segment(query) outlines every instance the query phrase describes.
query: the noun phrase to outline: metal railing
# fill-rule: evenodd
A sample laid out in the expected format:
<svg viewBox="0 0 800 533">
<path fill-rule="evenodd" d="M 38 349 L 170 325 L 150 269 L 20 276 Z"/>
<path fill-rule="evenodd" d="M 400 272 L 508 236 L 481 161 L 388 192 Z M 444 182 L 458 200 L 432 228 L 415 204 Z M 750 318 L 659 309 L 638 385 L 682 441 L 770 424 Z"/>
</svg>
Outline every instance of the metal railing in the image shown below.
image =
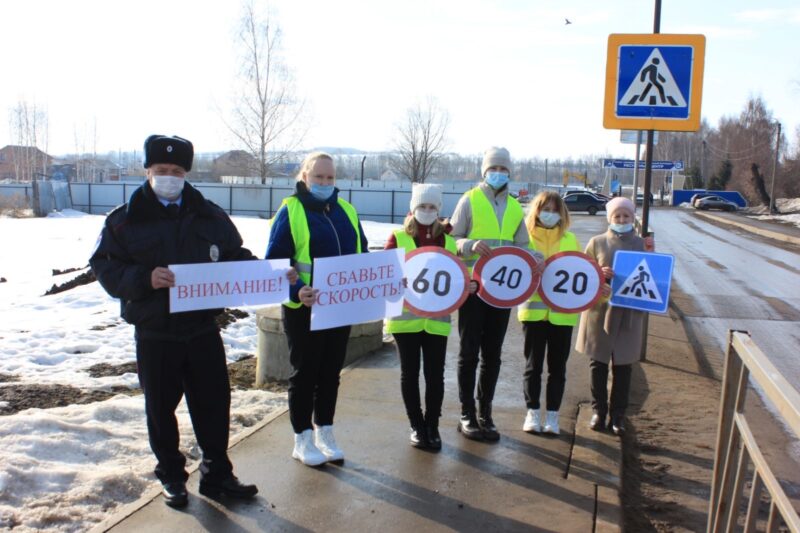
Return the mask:
<svg viewBox="0 0 800 533">
<path fill-rule="evenodd" d="M 778 531 L 782 522 L 791 532 L 800 532 L 800 517 L 759 447 L 744 411 L 746 395 L 751 381 L 763 391 L 763 395 L 775 406 L 782 420 L 791 430 L 795 439 L 800 435 L 800 394 L 778 371 L 753 341 L 747 332 L 729 331 L 728 347 L 725 359 L 719 417 L 719 424 L 707 527 L 708 533 L 727 532 L 740 528 L 739 522 L 743 513 L 741 508 L 745 485 L 750 476 L 751 486 L 745 514 L 743 531 L 756 531 L 762 492 L 766 491 L 769 497 L 769 510 L 766 519 L 766 532 Z M 748 474 L 752 465 L 752 477 Z"/>
</svg>

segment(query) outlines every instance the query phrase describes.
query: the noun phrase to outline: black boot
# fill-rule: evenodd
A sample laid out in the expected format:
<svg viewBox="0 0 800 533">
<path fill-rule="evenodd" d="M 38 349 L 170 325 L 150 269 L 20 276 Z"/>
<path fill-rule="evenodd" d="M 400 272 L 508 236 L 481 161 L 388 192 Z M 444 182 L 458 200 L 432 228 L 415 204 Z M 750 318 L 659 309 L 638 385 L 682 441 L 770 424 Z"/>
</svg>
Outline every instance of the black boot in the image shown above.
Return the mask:
<svg viewBox="0 0 800 533">
<path fill-rule="evenodd" d="M 625 419 L 624 412 L 620 414 L 612 414 L 611 421 L 611 428 L 613 433 L 618 436 L 623 436 L 626 431 Z"/>
<path fill-rule="evenodd" d="M 483 440 L 483 433 L 479 425 L 474 410 L 462 410 L 462 413 L 457 430 L 465 437 L 472 440 Z"/>
<path fill-rule="evenodd" d="M 434 419 L 430 418 L 426 419 L 426 423 L 427 437 L 429 449 L 436 451 L 441 450 L 442 444 L 441 438 L 439 433 L 438 424 L 439 422 L 438 417 Z"/>
<path fill-rule="evenodd" d="M 604 431 L 606 428 L 606 414 L 601 412 L 594 412 L 590 420 L 589 424 L 589 428 L 595 431 Z"/>
<path fill-rule="evenodd" d="M 420 424 L 412 425 L 409 441 L 411 445 L 416 448 L 422 449 L 426 449 L 429 447 L 428 444 L 427 432 L 425 426 Z"/>
<path fill-rule="evenodd" d="M 478 418 L 478 424 L 483 434 L 483 438 L 488 441 L 497 441 L 500 439 L 500 435 L 492 419 L 492 408 L 491 404 L 483 404 L 480 409 L 480 414 Z"/>
</svg>

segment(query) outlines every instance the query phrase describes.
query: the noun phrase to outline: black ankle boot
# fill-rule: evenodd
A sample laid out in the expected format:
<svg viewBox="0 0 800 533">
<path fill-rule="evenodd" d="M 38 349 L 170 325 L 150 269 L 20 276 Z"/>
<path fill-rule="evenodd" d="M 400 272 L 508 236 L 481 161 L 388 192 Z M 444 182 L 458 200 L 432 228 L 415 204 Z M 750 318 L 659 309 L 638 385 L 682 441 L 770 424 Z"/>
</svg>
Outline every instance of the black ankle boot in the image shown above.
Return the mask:
<svg viewBox="0 0 800 533">
<path fill-rule="evenodd" d="M 426 420 L 426 425 L 428 445 L 431 450 L 437 451 L 441 449 L 442 443 L 438 427 L 438 418 L 434 420 Z"/>
<path fill-rule="evenodd" d="M 424 425 L 416 425 L 411 427 L 411 431 L 409 441 L 411 445 L 416 448 L 425 449 L 429 447 L 428 444 L 427 432 Z"/>
<path fill-rule="evenodd" d="M 474 411 L 463 411 L 457 429 L 465 438 L 473 440 L 483 440 L 483 433 L 476 418 Z"/>
<path fill-rule="evenodd" d="M 594 412 L 590 420 L 589 424 L 589 428 L 595 431 L 604 431 L 606 428 L 606 414 L 602 413 Z"/>
<path fill-rule="evenodd" d="M 492 408 L 491 404 L 488 404 L 481 406 L 478 421 L 479 426 L 483 434 L 483 438 L 488 441 L 499 441 L 500 435 L 492 419 Z"/>
</svg>

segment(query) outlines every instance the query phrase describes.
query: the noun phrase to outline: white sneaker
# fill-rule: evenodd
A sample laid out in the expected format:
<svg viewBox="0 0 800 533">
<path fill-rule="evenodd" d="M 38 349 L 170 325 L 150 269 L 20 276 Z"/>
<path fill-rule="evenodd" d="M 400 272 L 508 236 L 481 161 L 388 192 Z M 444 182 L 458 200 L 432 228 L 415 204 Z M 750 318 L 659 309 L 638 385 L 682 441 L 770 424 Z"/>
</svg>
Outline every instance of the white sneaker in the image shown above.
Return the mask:
<svg viewBox="0 0 800 533">
<path fill-rule="evenodd" d="M 328 462 L 340 463 L 344 461 L 344 455 L 342 450 L 337 445 L 333 433 L 333 428 L 332 424 L 327 426 L 315 426 L 315 442 L 316 446 L 324 455 Z"/>
<path fill-rule="evenodd" d="M 323 464 L 328 461 L 326 457 L 314 444 L 313 432 L 310 428 L 300 433 L 294 435 L 295 441 L 292 457 L 300 461 L 304 464 L 310 466 L 318 466 Z"/>
<path fill-rule="evenodd" d="M 537 433 L 541 432 L 541 425 L 540 414 L 539 410 L 529 409 L 528 408 L 525 420 L 523 426 L 523 431 L 528 432 L 532 432 Z"/>
<path fill-rule="evenodd" d="M 544 432 L 553 434 L 557 435 L 560 433 L 559 426 L 559 411 L 546 411 L 546 420 L 544 428 Z"/>
</svg>

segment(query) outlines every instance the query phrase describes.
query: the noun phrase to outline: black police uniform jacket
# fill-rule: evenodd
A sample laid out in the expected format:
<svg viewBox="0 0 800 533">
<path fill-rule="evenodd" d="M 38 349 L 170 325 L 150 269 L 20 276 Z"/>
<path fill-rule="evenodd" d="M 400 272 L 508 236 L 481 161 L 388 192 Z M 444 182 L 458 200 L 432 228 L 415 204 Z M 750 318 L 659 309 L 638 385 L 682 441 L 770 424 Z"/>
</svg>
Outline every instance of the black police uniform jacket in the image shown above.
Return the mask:
<svg viewBox="0 0 800 533">
<path fill-rule="evenodd" d="M 90 260 L 90 264 L 99 282 L 110 295 L 120 299 L 122 319 L 136 326 L 136 335 L 140 338 L 171 340 L 185 340 L 217 329 L 214 317 L 221 309 L 194 311 L 169 314 L 169 289 L 152 289 L 151 272 L 155 267 L 179 264 L 255 259 L 252 253 L 242 246 L 243 241 L 234 224 L 223 210 L 186 182 L 182 194 L 182 204 L 177 218 L 171 218 L 147 182 L 134 191 L 129 202 L 118 207 L 108 215 L 97 247 Z"/>
</svg>

